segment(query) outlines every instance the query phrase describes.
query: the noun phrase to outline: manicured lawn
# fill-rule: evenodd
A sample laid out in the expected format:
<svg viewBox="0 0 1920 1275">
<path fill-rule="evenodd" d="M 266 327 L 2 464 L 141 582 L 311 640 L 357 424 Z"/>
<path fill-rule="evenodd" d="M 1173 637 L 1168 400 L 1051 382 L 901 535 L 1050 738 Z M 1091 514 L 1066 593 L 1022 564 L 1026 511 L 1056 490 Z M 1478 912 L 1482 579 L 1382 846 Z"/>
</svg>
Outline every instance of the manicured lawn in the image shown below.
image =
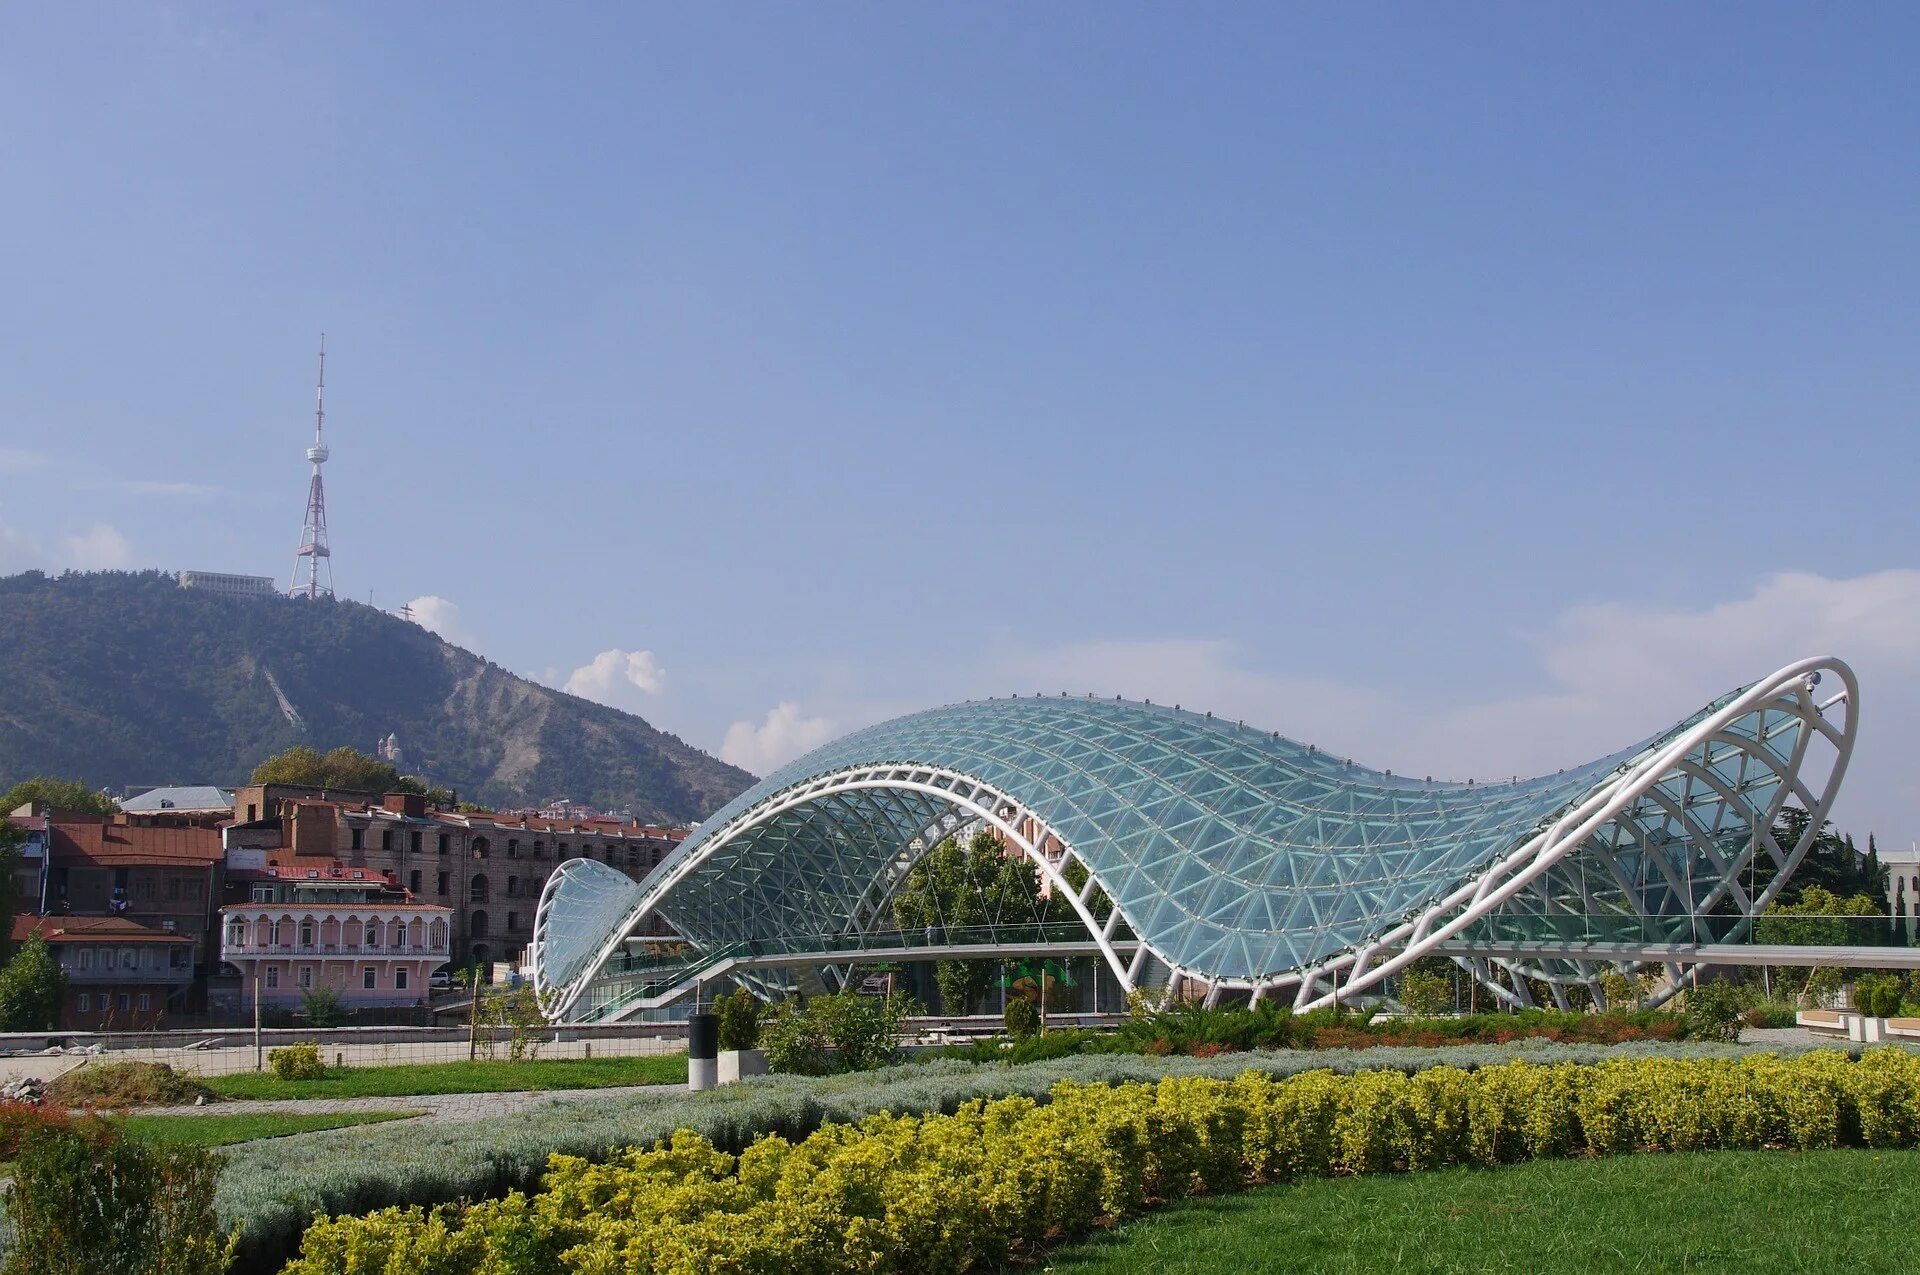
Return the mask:
<svg viewBox="0 0 1920 1275">
<path fill-rule="evenodd" d="M 1920 1152 L 1850 1150 L 1807 1153 L 1743 1152 L 1628 1156 L 1596 1160 L 1547 1161 L 1501 1169 L 1457 1169 L 1396 1176 L 1317 1180 L 1176 1206 L 1055 1253 L 1044 1267 L 1062 1275 L 1227 1275 L 1297 1272 L 1355 1275 L 1394 1273 L 1512 1272 L 1516 1275 L 1601 1275 L 1614 1272 L 1908 1272 L 1914 1268 L 1914 1219 L 1920 1216 Z"/>
<path fill-rule="evenodd" d="M 215 1147 L 300 1133 L 409 1118 L 424 1114 L 418 1111 L 317 1114 L 222 1114 L 198 1116 L 128 1116 L 120 1122 L 130 1135 L 149 1142 L 167 1145 Z"/>
<path fill-rule="evenodd" d="M 684 1054 L 657 1057 L 536 1060 L 520 1062 L 486 1061 L 332 1068 L 323 1080 L 282 1081 L 270 1072 L 233 1074 L 206 1078 L 205 1083 L 223 1099 L 256 1099 L 337 1098 L 596 1088 L 617 1086 L 686 1083 L 687 1066 Z"/>
</svg>

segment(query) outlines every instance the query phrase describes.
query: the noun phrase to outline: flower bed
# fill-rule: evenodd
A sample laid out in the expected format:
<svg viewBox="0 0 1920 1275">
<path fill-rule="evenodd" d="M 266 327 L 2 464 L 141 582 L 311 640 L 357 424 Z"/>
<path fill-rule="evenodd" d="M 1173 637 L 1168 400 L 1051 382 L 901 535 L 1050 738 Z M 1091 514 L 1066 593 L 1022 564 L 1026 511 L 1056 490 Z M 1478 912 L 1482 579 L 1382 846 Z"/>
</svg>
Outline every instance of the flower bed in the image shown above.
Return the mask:
<svg viewBox="0 0 1920 1275">
<path fill-rule="evenodd" d="M 466 1206 L 397 1209 L 315 1223 L 288 1275 L 341 1275 L 366 1270 L 621 1271 L 666 1275 L 722 1270 L 836 1272 L 960 1270 L 1000 1263 L 1171 1199 L 1298 1177 L 1417 1170 L 1451 1164 L 1493 1165 L 1564 1155 L 1741 1148 L 1912 1147 L 1920 1138 L 1920 1057 L 1879 1049 L 1857 1060 L 1837 1051 L 1733 1059 L 1619 1058 L 1590 1065 L 1509 1063 L 1471 1071 L 1449 1066 L 1403 1071 L 1169 1077 L 1155 1083 L 1055 1084 L 1044 1104 L 1027 1095 L 967 1102 L 952 1114 L 875 1115 L 857 1124 L 827 1124 L 801 1140 L 768 1135 L 735 1156 L 689 1130 L 650 1150 L 627 1150 L 602 1165 L 562 1154 L 551 1159 L 541 1192 Z"/>
<path fill-rule="evenodd" d="M 235 1147 L 222 1180 L 219 1199 L 222 1218 L 243 1225 L 242 1270 L 268 1271 L 292 1254 L 314 1212 L 360 1213 L 388 1206 L 483 1198 L 537 1186 L 551 1152 L 598 1159 L 630 1146 L 649 1145 L 691 1128 L 726 1150 L 741 1151 L 764 1133 L 801 1138 L 828 1122 L 853 1123 L 879 1112 L 950 1112 L 971 1099 L 1021 1095 L 1042 1099 L 1059 1080 L 1108 1085 L 1193 1075 L 1233 1078 L 1251 1069 L 1277 1078 L 1319 1068 L 1345 1072 L 1375 1067 L 1410 1072 L 1436 1066 L 1474 1069 L 1522 1059 L 1544 1065 L 1645 1057 L 1737 1058 L 1756 1051 L 1749 1047 L 1709 1044 L 1590 1046 L 1527 1041 L 1505 1046 L 1470 1045 L 1431 1050 L 1384 1048 L 1355 1052 L 1266 1051 L 1212 1059 L 1093 1055 L 1018 1066 L 985 1066 L 947 1059 L 825 1079 L 767 1076 L 695 1096 L 665 1089 L 626 1097 L 555 1102 L 502 1121 L 369 1128 Z"/>
</svg>

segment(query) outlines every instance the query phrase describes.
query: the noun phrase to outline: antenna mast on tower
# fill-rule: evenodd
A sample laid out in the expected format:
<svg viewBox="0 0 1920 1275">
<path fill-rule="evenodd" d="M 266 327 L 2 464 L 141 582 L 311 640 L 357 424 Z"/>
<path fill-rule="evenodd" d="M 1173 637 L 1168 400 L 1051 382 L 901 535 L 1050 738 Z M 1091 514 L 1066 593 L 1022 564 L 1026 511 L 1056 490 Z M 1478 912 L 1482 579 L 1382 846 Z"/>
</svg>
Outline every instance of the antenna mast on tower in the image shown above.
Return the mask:
<svg viewBox="0 0 1920 1275">
<path fill-rule="evenodd" d="M 333 583 L 327 534 L 322 467 L 331 454 L 324 441 L 324 332 L 320 344 L 314 443 L 305 453 L 312 466 L 305 521 L 296 559 L 290 596 L 314 599 L 333 596 Z"/>
</svg>

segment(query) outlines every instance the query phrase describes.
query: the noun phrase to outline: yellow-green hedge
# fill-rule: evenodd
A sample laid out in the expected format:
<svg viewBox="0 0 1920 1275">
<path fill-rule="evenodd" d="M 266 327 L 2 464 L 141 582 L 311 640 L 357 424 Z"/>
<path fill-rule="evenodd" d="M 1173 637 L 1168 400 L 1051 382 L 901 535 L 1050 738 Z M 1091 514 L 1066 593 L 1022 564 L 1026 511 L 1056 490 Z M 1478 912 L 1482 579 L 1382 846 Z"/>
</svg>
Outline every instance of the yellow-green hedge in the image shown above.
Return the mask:
<svg viewBox="0 0 1920 1275">
<path fill-rule="evenodd" d="M 559 1271 L 607 1275 L 824 1275 L 829 1272 L 954 1271 L 988 1265 L 1168 1199 L 1309 1175 L 1360 1174 L 1582 1154 L 1751 1148 L 1912 1147 L 1920 1137 L 1920 1056 L 1885 1048 L 1855 1060 L 1830 1052 L 1724 1060 L 1630 1059 L 1585 1066 L 1514 1063 L 1469 1072 L 1445 1067 L 1418 1072 L 1306 1073 L 1278 1081 L 1253 1072 L 1230 1081 L 1195 1076 L 1115 1087 L 1061 1083 L 1044 1105 L 1022 1096 L 967 1104 L 952 1116 L 876 1116 L 856 1125 L 828 1125 L 798 1143 L 767 1136 L 736 1157 L 685 1131 L 656 1149 L 628 1151 L 603 1164 L 554 1155 L 541 1193 L 469 1205 L 316 1220 L 291 1275 L 512 1275 Z"/>
</svg>

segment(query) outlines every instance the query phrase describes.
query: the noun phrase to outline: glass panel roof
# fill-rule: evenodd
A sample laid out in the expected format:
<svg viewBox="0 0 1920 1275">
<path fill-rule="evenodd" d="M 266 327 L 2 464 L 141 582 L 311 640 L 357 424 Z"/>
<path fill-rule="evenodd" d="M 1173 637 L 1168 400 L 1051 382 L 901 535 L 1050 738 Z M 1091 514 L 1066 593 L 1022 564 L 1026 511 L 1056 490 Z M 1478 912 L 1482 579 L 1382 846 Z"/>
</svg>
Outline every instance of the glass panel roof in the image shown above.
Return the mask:
<svg viewBox="0 0 1920 1275">
<path fill-rule="evenodd" d="M 949 798 L 901 789 L 828 795 L 736 828 L 739 817 L 768 799 L 821 776 L 868 766 L 934 767 L 985 783 L 1042 822 L 1083 860 L 1154 951 L 1180 967 L 1221 978 L 1265 978 L 1350 949 L 1432 902 L 1515 848 L 1578 800 L 1723 703 L 1721 699 L 1671 730 L 1617 754 L 1549 776 L 1491 783 L 1442 782 L 1383 773 L 1268 732 L 1191 712 L 1119 700 L 1017 698 L 963 703 L 906 716 L 848 735 L 792 763 L 728 804 L 660 866 L 646 887 L 608 888 L 605 897 L 573 905 L 581 918 L 614 915 L 693 855 L 713 856 L 665 895 L 660 910 L 682 934 L 703 946 L 775 936 L 834 933 L 856 925 L 856 905 L 902 850 L 953 808 Z"/>
</svg>

